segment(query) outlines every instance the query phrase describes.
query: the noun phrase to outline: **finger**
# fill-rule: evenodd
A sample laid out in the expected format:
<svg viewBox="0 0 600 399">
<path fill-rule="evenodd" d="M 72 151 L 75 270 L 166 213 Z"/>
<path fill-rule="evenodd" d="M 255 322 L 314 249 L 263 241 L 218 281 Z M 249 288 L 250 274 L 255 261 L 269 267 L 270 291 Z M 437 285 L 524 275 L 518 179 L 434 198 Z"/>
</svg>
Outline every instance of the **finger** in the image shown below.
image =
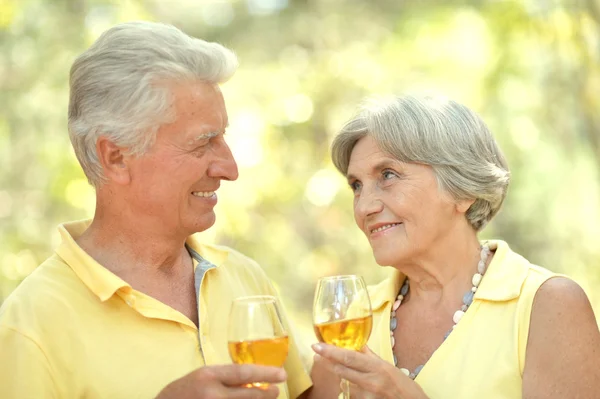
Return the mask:
<svg viewBox="0 0 600 399">
<path fill-rule="evenodd" d="M 347 367 L 342 364 L 336 363 L 338 364 L 332 364 L 331 369 L 333 373 L 343 379 L 347 380 L 351 383 L 362 389 L 373 386 L 373 375 L 369 373 L 357 370 Z"/>
<path fill-rule="evenodd" d="M 319 366 L 321 370 L 326 371 L 333 374 L 340 379 L 343 378 L 349 381 L 351 389 L 351 399 L 360 399 L 375 398 L 376 396 L 369 391 L 377 389 L 377 386 L 382 384 L 382 382 L 377 374 L 372 374 L 377 370 L 373 369 L 368 372 L 361 372 L 346 367 L 341 364 L 333 362 L 317 354 L 314 357 L 314 364 Z"/>
<path fill-rule="evenodd" d="M 279 390 L 277 386 L 273 385 L 269 385 L 268 387 L 258 388 L 229 388 L 226 393 L 228 399 L 276 399 L 279 394 Z"/>
<path fill-rule="evenodd" d="M 340 364 L 348 368 L 363 372 L 366 372 L 372 369 L 372 357 L 363 353 L 337 347 L 330 345 L 318 343 L 312 346 L 313 350 L 318 354 L 334 363 Z"/>
<path fill-rule="evenodd" d="M 287 376 L 284 369 L 275 367 L 252 365 L 241 365 L 234 364 L 228 365 L 212 366 L 210 372 L 214 374 L 214 376 L 226 386 L 236 387 L 242 385 L 255 382 L 278 383 L 286 381 Z"/>
<path fill-rule="evenodd" d="M 314 355 L 313 363 L 313 367 L 320 367 L 320 370 L 329 372 L 335 374 L 334 369 L 334 367 L 336 363 L 334 363 L 318 354 Z"/>
<path fill-rule="evenodd" d="M 366 345 L 359 351 L 361 352 L 368 355 L 372 355 L 376 356 L 374 352 Z"/>
<path fill-rule="evenodd" d="M 341 378 L 348 381 L 362 391 L 364 397 L 378 397 L 386 392 L 393 392 L 394 386 L 407 384 L 410 385 L 416 385 L 410 378 L 391 365 L 388 367 L 392 367 L 391 372 L 385 372 L 381 369 L 374 369 L 368 372 L 363 372 L 352 369 L 338 363 L 333 365 L 333 372 Z"/>
</svg>

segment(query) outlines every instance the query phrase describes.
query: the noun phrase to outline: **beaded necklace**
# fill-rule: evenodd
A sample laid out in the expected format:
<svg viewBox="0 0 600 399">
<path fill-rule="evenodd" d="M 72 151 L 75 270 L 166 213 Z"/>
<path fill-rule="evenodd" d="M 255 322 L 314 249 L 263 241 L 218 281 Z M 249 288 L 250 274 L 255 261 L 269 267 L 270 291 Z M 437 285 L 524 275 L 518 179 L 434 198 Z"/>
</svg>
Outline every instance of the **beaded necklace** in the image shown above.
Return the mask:
<svg viewBox="0 0 600 399">
<path fill-rule="evenodd" d="M 454 324 L 450 330 L 444 335 L 444 340 L 449 336 L 470 306 L 472 304 L 474 295 L 481 281 L 486 269 L 486 265 L 490 252 L 489 245 L 486 243 L 481 246 L 480 255 L 480 261 L 478 262 L 477 271 L 472 278 L 472 286 L 471 290 L 466 292 L 463 297 L 463 304 L 460 309 L 455 312 L 453 316 L 453 320 Z M 393 350 L 395 345 L 394 331 L 397 327 L 398 321 L 396 317 L 396 313 L 404 298 L 409 293 L 409 280 L 406 278 L 392 307 L 390 321 L 390 336 L 394 363 L 397 368 L 398 360 Z M 412 372 L 405 368 L 398 368 L 405 374 L 414 380 L 425 365 L 420 365 Z"/>
</svg>

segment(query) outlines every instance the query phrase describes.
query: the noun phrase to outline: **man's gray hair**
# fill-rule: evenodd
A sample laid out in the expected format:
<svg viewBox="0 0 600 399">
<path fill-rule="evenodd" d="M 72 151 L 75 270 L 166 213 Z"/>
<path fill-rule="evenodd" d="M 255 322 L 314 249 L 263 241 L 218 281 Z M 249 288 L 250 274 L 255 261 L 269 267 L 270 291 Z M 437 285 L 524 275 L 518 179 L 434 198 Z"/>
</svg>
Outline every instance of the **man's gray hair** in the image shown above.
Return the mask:
<svg viewBox="0 0 600 399">
<path fill-rule="evenodd" d="M 163 124 L 172 121 L 172 95 L 167 85 L 172 82 L 197 80 L 216 84 L 225 82 L 234 74 L 238 64 L 237 58 L 232 51 L 218 44 L 192 38 L 173 26 L 149 22 L 129 22 L 114 26 L 99 37 L 92 46 L 78 57 L 72 65 L 70 73 L 70 98 L 68 114 L 69 135 L 76 155 L 90 183 L 97 188 L 105 179 L 96 152 L 96 141 L 101 136 L 106 136 L 118 146 L 126 148 L 129 154 L 143 155 L 154 143 L 158 128 Z"/>
<path fill-rule="evenodd" d="M 426 164 L 432 166 L 440 188 L 446 191 L 456 200 L 475 200 L 466 213 L 467 220 L 477 232 L 481 230 L 498 212 L 506 195 L 510 177 L 509 169 L 505 158 L 483 120 L 476 114 L 465 106 L 442 97 L 419 96 L 407 96 L 384 100 L 375 100 L 366 104 L 357 115 L 345 125 L 333 141 L 332 150 L 333 163 L 340 172 L 346 175 L 353 148 L 360 139 L 368 135 L 374 139 L 380 148 L 402 162 Z"/>
</svg>

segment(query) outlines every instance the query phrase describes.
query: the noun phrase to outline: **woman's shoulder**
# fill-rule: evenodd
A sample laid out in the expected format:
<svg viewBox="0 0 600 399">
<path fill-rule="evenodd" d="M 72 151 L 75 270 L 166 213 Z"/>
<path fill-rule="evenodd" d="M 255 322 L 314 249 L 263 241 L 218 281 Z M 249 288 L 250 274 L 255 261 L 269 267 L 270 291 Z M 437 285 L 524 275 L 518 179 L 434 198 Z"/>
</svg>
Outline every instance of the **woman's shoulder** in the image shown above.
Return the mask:
<svg viewBox="0 0 600 399">
<path fill-rule="evenodd" d="M 549 306 L 555 309 L 561 308 L 566 308 L 571 310 L 575 310 L 583 308 L 592 308 L 586 294 L 582 287 L 576 282 L 566 276 L 556 275 L 551 278 L 547 279 L 540 287 L 537 292 L 534 303 L 534 307 L 544 307 Z"/>
<path fill-rule="evenodd" d="M 522 275 L 529 285 L 540 285 L 550 278 L 559 277 L 567 277 L 559 273 L 555 272 L 548 268 L 532 263 L 526 257 L 515 251 L 505 241 L 499 240 L 489 240 L 490 247 L 494 249 L 495 253 L 493 261 L 493 266 L 498 269 L 501 269 L 500 273 L 511 275 Z"/>
</svg>

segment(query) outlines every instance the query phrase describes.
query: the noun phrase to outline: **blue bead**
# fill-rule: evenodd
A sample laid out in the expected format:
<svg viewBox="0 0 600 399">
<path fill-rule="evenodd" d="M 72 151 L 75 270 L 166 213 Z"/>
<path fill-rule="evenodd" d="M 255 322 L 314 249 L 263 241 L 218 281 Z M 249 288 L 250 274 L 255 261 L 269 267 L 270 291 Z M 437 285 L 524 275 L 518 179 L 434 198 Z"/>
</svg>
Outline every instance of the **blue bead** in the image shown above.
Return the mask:
<svg viewBox="0 0 600 399">
<path fill-rule="evenodd" d="M 444 336 L 444 340 L 448 338 L 447 337 L 451 334 L 452 330 L 452 329 L 448 331 Z"/>
<path fill-rule="evenodd" d="M 394 364 L 396 367 L 398 363 L 397 358 L 395 354 L 393 354 L 393 358 Z"/>
<path fill-rule="evenodd" d="M 390 321 L 390 328 L 393 332 L 396 329 L 397 325 L 397 319 L 395 318 L 391 318 Z"/>
<path fill-rule="evenodd" d="M 416 376 L 420 373 L 424 366 L 425 365 L 421 365 L 417 367 L 414 372 L 415 376 Z"/>
<path fill-rule="evenodd" d="M 407 294 L 409 289 L 408 281 L 407 279 L 401 288 L 400 293 L 400 294 L 404 296 Z"/>
<path fill-rule="evenodd" d="M 473 300 L 474 294 L 472 291 L 469 291 L 465 293 L 463 297 L 463 302 L 466 306 L 470 306 L 471 305 Z"/>
</svg>

